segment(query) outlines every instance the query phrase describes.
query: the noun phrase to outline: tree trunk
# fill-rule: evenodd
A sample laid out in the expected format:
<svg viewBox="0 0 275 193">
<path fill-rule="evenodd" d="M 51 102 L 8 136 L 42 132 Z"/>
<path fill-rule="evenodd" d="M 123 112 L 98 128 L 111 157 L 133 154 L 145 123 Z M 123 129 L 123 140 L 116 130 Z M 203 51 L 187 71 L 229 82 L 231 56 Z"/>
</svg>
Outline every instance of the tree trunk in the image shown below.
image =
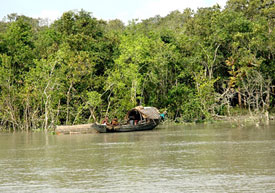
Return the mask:
<svg viewBox="0 0 275 193">
<path fill-rule="evenodd" d="M 45 124 L 44 129 L 47 130 L 48 126 L 48 106 L 47 108 L 48 104 L 47 106 L 48 102 L 48 97 L 46 97 L 45 108 Z"/>
<path fill-rule="evenodd" d="M 237 94 L 238 92 L 238 103 L 240 108 L 242 108 L 242 99 L 240 89 L 240 85 L 238 88 Z"/>
<path fill-rule="evenodd" d="M 92 116 L 94 120 L 94 122 L 97 122 L 94 112 L 94 111 L 95 110 L 90 108 L 90 110 L 91 116 L 90 117 Z M 89 118 L 89 119 L 90 119 L 91 118 Z"/>
<path fill-rule="evenodd" d="M 72 90 L 73 83 L 71 82 L 70 86 L 67 93 L 67 110 L 66 121 L 66 125 L 68 125 L 69 119 L 69 110 L 70 96 L 71 88 Z"/>
<path fill-rule="evenodd" d="M 258 113 L 259 109 L 259 93 L 257 91 L 256 96 L 256 100 L 255 98 L 256 102 L 256 109 Z"/>
</svg>

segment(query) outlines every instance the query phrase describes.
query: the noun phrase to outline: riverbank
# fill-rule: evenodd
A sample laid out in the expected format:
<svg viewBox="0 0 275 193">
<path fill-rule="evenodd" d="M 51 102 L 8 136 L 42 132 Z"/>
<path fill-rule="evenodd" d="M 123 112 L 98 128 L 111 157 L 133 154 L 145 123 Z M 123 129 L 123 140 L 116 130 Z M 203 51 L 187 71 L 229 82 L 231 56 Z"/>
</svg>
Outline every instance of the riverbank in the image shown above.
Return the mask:
<svg viewBox="0 0 275 193">
<path fill-rule="evenodd" d="M 263 114 L 251 115 L 245 114 L 241 115 L 227 116 L 216 116 L 209 120 L 202 120 L 190 122 L 182 121 L 178 119 L 174 120 L 166 119 L 163 123 L 163 125 L 183 125 L 181 124 L 187 125 L 192 124 L 196 124 L 205 123 L 203 124 L 212 123 L 217 123 L 228 122 L 237 126 L 254 125 L 258 127 L 259 126 L 264 125 L 268 125 L 270 121 L 274 121 L 275 119 L 275 114 L 273 113 L 267 117 L 267 116 Z"/>
<path fill-rule="evenodd" d="M 198 124 L 202 123 L 206 124 L 209 123 L 213 124 L 214 123 L 218 123 L 227 122 L 236 126 L 240 126 L 253 125 L 257 127 L 263 125 L 268 125 L 270 120 L 271 121 L 275 120 L 275 114 L 273 113 L 269 115 L 267 120 L 267 116 L 263 114 L 251 115 L 246 114 L 230 116 L 216 116 L 209 120 L 194 121 L 192 122 L 181 121 L 180 119 L 173 120 L 169 119 L 167 119 L 161 124 L 164 126 L 183 125 Z M 91 127 L 92 124 L 81 124 L 79 125 L 61 125 L 54 127 L 56 128 L 51 128 L 47 130 L 48 132 L 57 134 L 61 133 L 68 134 L 92 133 L 96 133 L 97 132 L 93 129 Z M 0 132 L 2 133 L 9 132 L 7 133 L 14 132 L 15 131 L 6 129 L 0 127 Z M 27 131 L 30 132 L 42 131 L 42 129 L 34 129 L 32 130 Z"/>
</svg>

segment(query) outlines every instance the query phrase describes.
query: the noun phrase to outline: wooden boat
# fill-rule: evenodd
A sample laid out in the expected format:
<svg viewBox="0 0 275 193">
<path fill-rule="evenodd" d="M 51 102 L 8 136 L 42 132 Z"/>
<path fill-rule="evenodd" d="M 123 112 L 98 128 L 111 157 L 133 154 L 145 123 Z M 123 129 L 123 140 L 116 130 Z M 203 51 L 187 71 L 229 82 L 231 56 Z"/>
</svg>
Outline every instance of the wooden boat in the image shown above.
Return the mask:
<svg viewBox="0 0 275 193">
<path fill-rule="evenodd" d="M 151 130 L 155 128 L 158 124 L 151 122 L 147 123 L 142 123 L 135 125 L 130 125 L 130 124 L 114 126 L 110 125 L 106 125 L 98 124 L 96 123 L 91 126 L 97 131 L 101 133 L 105 133 L 120 132 L 125 132 L 140 131 Z"/>
<path fill-rule="evenodd" d="M 106 125 L 95 123 L 90 127 L 94 128 L 97 132 L 102 133 L 123 132 L 141 131 L 150 130 L 154 129 L 159 123 L 160 121 L 160 117 L 159 112 L 156 108 L 152 107 L 145 107 L 139 106 L 134 108 L 129 111 L 128 112 L 125 118 L 128 122 L 128 124 L 124 124 L 115 126 L 111 125 L 110 124 Z"/>
</svg>

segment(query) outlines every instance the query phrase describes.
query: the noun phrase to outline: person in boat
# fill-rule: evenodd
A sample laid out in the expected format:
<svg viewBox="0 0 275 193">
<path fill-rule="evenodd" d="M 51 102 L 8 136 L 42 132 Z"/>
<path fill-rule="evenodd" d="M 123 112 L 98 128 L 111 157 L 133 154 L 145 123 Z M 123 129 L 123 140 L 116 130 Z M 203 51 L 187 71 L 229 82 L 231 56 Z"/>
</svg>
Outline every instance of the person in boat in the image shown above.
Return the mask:
<svg viewBox="0 0 275 193">
<path fill-rule="evenodd" d="M 109 124 L 108 121 L 109 120 L 107 115 L 102 122 L 103 125 L 108 125 Z"/>
<path fill-rule="evenodd" d="M 112 125 L 115 126 L 119 125 L 119 123 L 117 117 L 115 116 L 113 120 L 111 122 Z"/>
<path fill-rule="evenodd" d="M 129 123 L 130 125 L 134 125 L 135 121 L 135 116 L 131 115 L 130 117 L 129 115 Z"/>
<path fill-rule="evenodd" d="M 161 120 L 162 121 L 166 120 L 165 119 L 165 117 L 167 113 L 165 110 L 164 112 L 160 114 Z"/>
</svg>

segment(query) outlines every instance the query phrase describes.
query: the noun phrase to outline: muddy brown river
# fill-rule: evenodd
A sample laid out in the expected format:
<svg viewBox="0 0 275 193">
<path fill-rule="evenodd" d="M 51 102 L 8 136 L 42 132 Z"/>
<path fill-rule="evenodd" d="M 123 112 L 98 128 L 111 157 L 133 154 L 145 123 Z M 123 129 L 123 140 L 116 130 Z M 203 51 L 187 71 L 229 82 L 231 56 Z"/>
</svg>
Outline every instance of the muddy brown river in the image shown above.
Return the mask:
<svg viewBox="0 0 275 193">
<path fill-rule="evenodd" d="M 240 127 L 230 123 L 201 124 L 170 126 L 160 126 L 152 131 L 124 133 L 102 134 L 54 135 L 42 132 L 32 133 L 0 133 L 0 192 L 62 192 L 66 193 L 85 192 L 148 192 L 152 193 L 195 192 L 275 192 L 275 122 L 270 122 L 269 126 L 260 126 L 248 125 Z"/>
</svg>

